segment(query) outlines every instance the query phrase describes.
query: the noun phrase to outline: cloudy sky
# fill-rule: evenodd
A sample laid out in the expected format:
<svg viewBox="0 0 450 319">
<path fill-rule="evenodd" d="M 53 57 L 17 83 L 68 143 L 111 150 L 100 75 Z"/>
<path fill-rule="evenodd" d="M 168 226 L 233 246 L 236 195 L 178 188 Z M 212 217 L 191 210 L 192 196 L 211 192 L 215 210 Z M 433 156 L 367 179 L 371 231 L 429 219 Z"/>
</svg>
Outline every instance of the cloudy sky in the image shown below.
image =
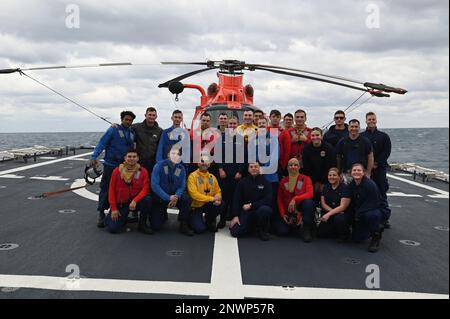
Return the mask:
<svg viewBox="0 0 450 319">
<path fill-rule="evenodd" d="M 162 1 L 147 0 L 107 1 L 60 1 L 2 0 L 0 4 L 0 68 L 115 62 L 129 62 L 145 65 L 89 69 L 35 71 L 27 73 L 112 121 L 119 121 L 118 114 L 125 109 L 134 111 L 142 121 L 146 106 L 156 105 L 159 111 L 159 124 L 164 127 L 170 126 L 170 112 L 178 107 L 184 111 L 188 126 L 200 97 L 196 91 L 184 91 L 177 103 L 167 89 L 158 89 L 157 84 L 196 68 L 191 66 L 161 66 L 159 61 L 196 61 L 238 59 L 251 63 L 272 64 L 343 76 L 364 81 L 382 83 L 408 89 L 407 95 L 388 98 L 373 98 L 347 116 L 363 119 L 366 111 L 373 110 L 379 115 L 379 127 L 448 127 L 449 115 L 449 3 L 445 0 L 426 0 L 359 1 L 345 0 L 325 1 L 289 0 L 267 1 L 200 0 Z M 29 79 L 17 74 L 0 74 L 0 132 L 104 131 L 109 125 L 51 92 Z M 359 96 L 359 92 L 322 83 L 259 71 L 246 74 L 246 81 L 255 87 L 255 104 L 267 111 L 276 107 L 284 113 L 301 107 L 308 111 L 308 126 L 321 126 L 327 123 L 336 109 L 344 109 Z M 185 83 L 196 83 L 206 86 L 217 79 L 212 70 L 188 79 Z"/>
</svg>

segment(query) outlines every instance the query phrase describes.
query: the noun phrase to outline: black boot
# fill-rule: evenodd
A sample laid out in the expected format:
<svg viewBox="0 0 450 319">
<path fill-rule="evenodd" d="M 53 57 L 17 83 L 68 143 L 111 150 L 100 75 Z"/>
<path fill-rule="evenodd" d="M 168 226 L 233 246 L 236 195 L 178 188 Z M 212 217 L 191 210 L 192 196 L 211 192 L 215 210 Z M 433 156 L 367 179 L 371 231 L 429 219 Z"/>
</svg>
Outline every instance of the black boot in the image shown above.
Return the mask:
<svg viewBox="0 0 450 319">
<path fill-rule="evenodd" d="M 218 228 L 216 224 L 216 219 L 214 218 L 215 219 L 206 220 L 206 225 L 209 232 L 217 232 L 217 228 Z"/>
<path fill-rule="evenodd" d="M 146 234 L 150 235 L 154 233 L 152 229 L 147 224 L 147 215 L 145 215 L 141 212 L 138 223 L 138 231 L 143 233 Z"/>
<path fill-rule="evenodd" d="M 304 226 L 303 229 L 303 233 L 302 238 L 303 236 L 303 240 L 305 243 L 309 243 L 311 242 L 313 238 L 312 239 L 311 227 L 309 226 Z"/>
<path fill-rule="evenodd" d="M 386 220 L 383 224 L 383 228 L 386 229 L 390 229 L 391 228 L 391 224 L 390 224 L 389 220 Z"/>
<path fill-rule="evenodd" d="M 378 233 L 374 233 L 372 236 L 368 249 L 369 252 L 374 253 L 378 251 L 381 239 L 381 233 L 377 232 Z"/>
<path fill-rule="evenodd" d="M 263 241 L 266 241 L 270 240 L 270 235 L 268 231 L 269 227 L 267 226 L 263 227 L 258 227 L 257 230 L 257 234 L 259 238 Z"/>
<path fill-rule="evenodd" d="M 225 216 L 221 216 L 218 224 L 217 225 L 217 229 L 223 229 L 226 225 L 226 218 Z"/>
<path fill-rule="evenodd" d="M 99 212 L 99 215 L 97 221 L 97 227 L 100 228 L 104 228 L 105 226 L 105 214 L 103 212 Z"/>
<path fill-rule="evenodd" d="M 186 222 L 181 222 L 179 231 L 183 234 L 187 236 L 194 236 L 194 232 L 193 231 Z"/>
</svg>

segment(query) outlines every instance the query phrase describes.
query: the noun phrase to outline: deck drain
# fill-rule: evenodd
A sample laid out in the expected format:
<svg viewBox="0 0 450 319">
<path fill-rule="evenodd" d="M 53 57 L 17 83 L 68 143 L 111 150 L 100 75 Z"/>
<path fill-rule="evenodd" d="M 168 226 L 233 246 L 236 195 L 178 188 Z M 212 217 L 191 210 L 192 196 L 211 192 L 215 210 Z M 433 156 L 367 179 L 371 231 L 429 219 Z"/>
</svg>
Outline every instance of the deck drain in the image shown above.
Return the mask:
<svg viewBox="0 0 450 319">
<path fill-rule="evenodd" d="M 361 261 L 357 259 L 349 257 L 343 259 L 343 262 L 347 264 L 356 265 L 361 264 Z"/>
<path fill-rule="evenodd" d="M 432 228 L 434 228 L 436 230 L 449 232 L 449 227 L 443 226 L 436 226 Z"/>
<path fill-rule="evenodd" d="M 77 212 L 75 211 L 77 210 L 69 209 L 65 209 L 57 211 L 62 214 L 69 214 Z"/>
<path fill-rule="evenodd" d="M 388 205 L 392 208 L 402 208 L 402 205 Z"/>
<path fill-rule="evenodd" d="M 10 243 L 3 243 L 1 244 L 0 245 L 0 251 L 4 251 L 11 250 L 18 248 L 19 246 L 18 244 Z"/>
<path fill-rule="evenodd" d="M 72 169 L 74 167 L 67 166 L 62 168 L 66 169 Z"/>
<path fill-rule="evenodd" d="M 171 250 L 166 252 L 166 255 L 170 257 L 180 257 L 184 255 L 184 252 L 180 250 Z"/>
<path fill-rule="evenodd" d="M 11 293 L 16 291 L 20 289 L 19 287 L 3 287 L 2 289 L 1 287 L 1 292 L 6 293 Z"/>
<path fill-rule="evenodd" d="M 405 245 L 412 246 L 420 246 L 420 243 L 415 241 L 409 240 L 400 240 L 400 244 L 401 243 Z"/>
</svg>

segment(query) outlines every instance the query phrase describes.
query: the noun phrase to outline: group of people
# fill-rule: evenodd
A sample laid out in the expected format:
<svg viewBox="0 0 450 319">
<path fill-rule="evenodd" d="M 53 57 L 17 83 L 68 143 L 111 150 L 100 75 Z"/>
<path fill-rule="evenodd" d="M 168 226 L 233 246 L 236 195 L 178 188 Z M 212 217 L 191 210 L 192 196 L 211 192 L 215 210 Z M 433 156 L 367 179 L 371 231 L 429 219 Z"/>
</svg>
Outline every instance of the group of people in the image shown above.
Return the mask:
<svg viewBox="0 0 450 319">
<path fill-rule="evenodd" d="M 355 118 L 346 123 L 345 113 L 340 110 L 334 113 L 334 124 L 325 133 L 318 127 L 310 128 L 306 125 L 307 115 L 303 109 L 282 116 L 278 110 L 272 110 L 267 118 L 262 111 L 245 108 L 242 113 L 242 124 L 239 118 L 222 112 L 216 120 L 218 127 L 211 130 L 212 116 L 207 111 L 201 115 L 199 127 L 189 132 L 181 128 L 183 114 L 179 109 L 172 112 L 172 126 L 164 130 L 157 124 L 157 109 L 148 107 L 143 122 L 134 124 L 135 115 L 129 111 L 121 112 L 121 124 L 113 124 L 101 138 L 91 157 L 91 165 L 97 165 L 100 154 L 105 150 L 103 175 L 100 185 L 98 227 L 105 227 L 112 233 L 122 232 L 127 222 L 129 213 L 139 211 L 138 228 L 142 233 L 151 234 L 161 229 L 168 218 L 167 208 L 177 208 L 181 234 L 190 236 L 208 231 L 213 232 L 225 227 L 228 220 L 231 236 L 238 237 L 255 234 L 262 240 L 269 240 L 272 233 L 282 236 L 299 234 L 305 242 L 311 242 L 314 237 L 336 237 L 340 242 L 370 240 L 368 251 L 374 252 L 378 250 L 383 230 L 389 227 L 390 210 L 387 199 L 388 184 L 386 174 L 391 147 L 389 136 L 377 129 L 377 117 L 372 111 L 366 114 L 366 130 L 360 134 L 360 122 Z M 256 157 L 250 155 L 251 145 L 256 148 Z M 261 154 L 267 155 L 264 162 Z"/>
</svg>

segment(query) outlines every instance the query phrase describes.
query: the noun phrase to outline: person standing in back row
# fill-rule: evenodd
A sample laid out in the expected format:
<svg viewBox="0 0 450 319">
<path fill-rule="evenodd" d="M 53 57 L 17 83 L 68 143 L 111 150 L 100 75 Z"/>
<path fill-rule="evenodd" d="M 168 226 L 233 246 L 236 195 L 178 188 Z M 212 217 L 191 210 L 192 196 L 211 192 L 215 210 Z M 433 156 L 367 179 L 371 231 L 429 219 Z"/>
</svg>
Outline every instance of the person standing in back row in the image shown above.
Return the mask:
<svg viewBox="0 0 450 319">
<path fill-rule="evenodd" d="M 378 186 L 380 192 L 382 209 L 381 210 L 384 216 L 385 222 L 385 228 L 390 228 L 389 220 L 391 213 L 388 203 L 387 197 L 387 193 L 389 186 L 386 174 L 388 165 L 387 161 L 391 153 L 391 141 L 389 135 L 377 129 L 377 119 L 376 114 L 372 112 L 368 112 L 366 115 L 366 121 L 367 127 L 365 132 L 360 134 L 370 140 L 372 144 L 374 156 L 374 164 L 371 173 L 371 178 Z"/>
<path fill-rule="evenodd" d="M 369 140 L 365 137 L 361 136 L 360 131 L 360 122 L 356 119 L 349 120 L 349 135 L 339 141 L 336 147 L 337 163 L 338 169 L 343 173 L 344 181 L 348 184 L 351 180 L 351 169 L 354 164 L 359 163 L 363 165 L 365 169 L 366 174 L 370 179 L 370 173 L 373 167 L 373 161 L 374 163 L 372 146 Z"/>
<path fill-rule="evenodd" d="M 347 137 L 349 133 L 348 130 L 348 126 L 345 122 L 346 117 L 344 111 L 340 110 L 337 110 L 334 115 L 334 119 L 335 125 L 332 125 L 324 135 L 323 138 L 324 141 L 329 143 L 334 148 L 335 148 L 337 144 L 342 138 Z"/>
<path fill-rule="evenodd" d="M 110 180 L 113 170 L 121 164 L 128 150 L 134 148 L 134 133 L 131 127 L 136 115 L 130 111 L 124 111 L 120 113 L 121 124 L 110 127 L 102 137 L 98 143 L 91 157 L 90 164 L 92 166 L 98 163 L 97 159 L 105 149 L 104 168 L 102 178 L 100 184 L 100 189 L 98 205 L 97 209 L 99 213 L 96 227 L 103 228 L 105 217 L 104 211 L 110 207 L 108 200 L 108 193 Z"/>
<path fill-rule="evenodd" d="M 133 124 L 132 128 L 136 135 L 136 148 L 138 152 L 140 160 L 140 164 L 145 167 L 150 175 L 156 162 L 156 155 L 159 141 L 163 130 L 161 129 L 156 121 L 157 117 L 157 110 L 153 107 L 148 107 L 145 114 L 145 120 L 140 123 Z"/>
</svg>

